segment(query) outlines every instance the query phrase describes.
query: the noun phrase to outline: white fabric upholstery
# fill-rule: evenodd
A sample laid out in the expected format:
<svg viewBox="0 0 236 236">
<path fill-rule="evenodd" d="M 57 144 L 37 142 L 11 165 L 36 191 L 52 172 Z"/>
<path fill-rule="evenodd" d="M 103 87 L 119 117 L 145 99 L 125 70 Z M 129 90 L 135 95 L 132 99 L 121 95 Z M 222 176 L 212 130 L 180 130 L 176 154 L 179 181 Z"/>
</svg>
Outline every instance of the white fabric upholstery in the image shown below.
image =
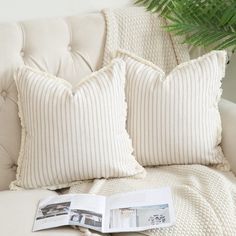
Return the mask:
<svg viewBox="0 0 236 236">
<path fill-rule="evenodd" d="M 224 154 L 226 158 L 230 163 L 232 171 L 236 174 L 236 104 L 232 102 L 222 99 L 219 105 L 221 115 L 222 125 L 222 147 Z"/>
<path fill-rule="evenodd" d="M 139 174 L 145 171 L 143 167 L 139 165 L 132 154 L 133 150 L 131 140 L 126 129 L 127 105 L 125 98 L 125 77 L 126 69 L 125 62 L 120 59 L 116 59 L 107 66 L 91 74 L 82 81 L 73 87 L 65 80 L 51 75 L 25 66 L 18 71 L 15 80 L 17 86 L 19 111 L 22 127 L 22 138 L 20 154 L 18 161 L 17 180 L 11 183 L 11 188 L 22 187 L 27 189 L 44 188 L 52 190 L 71 186 L 76 184 L 76 181 L 98 178 L 122 177 Z"/>
<path fill-rule="evenodd" d="M 33 224 L 38 202 L 40 199 L 55 195 L 58 195 L 54 192 L 45 190 L 32 190 L 30 191 L 2 191 L 0 195 L 0 235 L 5 236 L 14 236 L 12 235 L 21 236 L 64 236 L 77 235 L 77 236 L 81 235 L 78 231 L 73 229 L 69 227 L 64 227 L 56 229 L 41 231 L 33 233 L 32 230 Z"/>
<path fill-rule="evenodd" d="M 74 84 L 78 81 L 74 78 L 76 73 L 81 77 L 101 67 L 105 40 L 105 22 L 103 17 L 100 13 L 81 16 L 76 16 L 65 18 L 57 18 L 42 20 L 36 20 L 17 23 L 1 23 L 0 26 L 0 190 L 8 189 L 11 181 L 15 179 L 17 162 L 20 146 L 20 121 L 18 116 L 16 87 L 13 80 L 13 72 L 20 65 L 25 64 L 48 72 L 58 76 L 64 77 Z M 230 161 L 234 159 L 233 152 L 235 145 L 230 144 L 234 141 L 229 139 L 235 135 L 234 128 L 223 124 L 223 138 L 230 131 L 227 142 L 223 140 L 223 148 L 233 151 L 227 151 Z M 236 110 L 234 104 L 228 105 L 224 103 L 220 105 L 225 114 L 233 115 Z M 233 119 L 229 121 L 234 125 Z M 236 163 L 233 169 L 236 170 Z M 73 78 L 69 80 L 69 75 Z"/>
<path fill-rule="evenodd" d="M 38 20 L 15 23 L 4 23 L 0 24 L 0 190 L 8 189 L 9 183 L 15 179 L 16 167 L 20 145 L 21 130 L 20 123 L 18 116 L 16 87 L 13 78 L 13 73 L 20 65 L 25 64 L 64 78 L 73 84 L 79 82 L 79 79 L 101 67 L 103 52 L 105 33 L 105 23 L 102 14 L 88 14 L 90 15 L 67 17 L 69 18 L 57 18 L 42 20 Z"/>
<path fill-rule="evenodd" d="M 57 18 L 29 21 L 14 23 L 4 23 L 0 24 L 0 116 L 0 190 L 8 189 L 11 181 L 15 179 L 17 162 L 20 146 L 21 131 L 20 122 L 18 116 L 16 87 L 13 78 L 13 73 L 17 67 L 23 64 L 48 72 L 54 75 L 62 77 L 66 79 L 74 85 L 78 82 L 76 76 L 81 78 L 93 71 L 101 67 L 105 42 L 105 21 L 102 14 L 98 13 L 81 16 L 76 16 L 64 18 Z M 169 49 L 170 53 L 173 50 Z"/>
<path fill-rule="evenodd" d="M 18 116 L 16 87 L 13 80 L 13 73 L 18 66 L 25 64 L 65 78 L 73 84 L 78 82 L 74 75 L 78 73 L 80 78 L 101 67 L 105 40 L 105 22 L 102 14 L 91 14 L 82 16 L 72 16 L 74 17 L 30 21 L 18 23 L 4 23 L 0 24 L 0 190 L 8 189 L 9 183 L 15 179 L 15 174 L 20 145 L 20 122 Z M 56 229 L 31 234 L 31 229 L 37 203 L 39 199 L 55 193 L 47 191 L 37 191 L 14 192 L 4 191 L 0 192 L 0 235 L 8 236 L 15 235 L 19 236 L 38 235 L 61 235 L 65 236 L 74 235 L 80 235 L 78 231 L 67 228 L 58 230 Z M 223 123 L 223 151 L 231 163 L 232 169 L 236 172 L 236 147 L 235 142 L 236 138 L 236 104 L 224 101 L 220 105 L 221 114 Z M 137 235 L 128 233 L 122 235 Z"/>
<path fill-rule="evenodd" d="M 127 128 L 133 142 L 134 150 L 134 154 L 141 165 L 146 166 L 174 164 L 221 164 L 225 162 L 220 144 L 221 140 L 221 124 L 218 104 L 221 94 L 221 81 L 225 74 L 226 52 L 222 51 L 214 51 L 196 59 L 180 64 L 167 74 L 157 66 L 148 61 L 133 54 L 122 51 L 118 51 L 116 56 L 123 59 L 126 63 L 127 72 L 126 75 L 126 95 L 128 107 Z"/>
<path fill-rule="evenodd" d="M 236 147 L 235 143 L 236 137 L 236 104 L 227 100 L 224 99 L 223 98 L 219 104 L 219 108 L 222 122 L 222 140 L 221 147 L 222 145 L 223 152 L 226 158 L 230 163 L 231 169 L 234 173 L 236 176 Z M 191 58 L 195 58 L 207 53 L 207 50 L 203 48 L 197 47 L 190 47 L 189 50 Z"/>
</svg>

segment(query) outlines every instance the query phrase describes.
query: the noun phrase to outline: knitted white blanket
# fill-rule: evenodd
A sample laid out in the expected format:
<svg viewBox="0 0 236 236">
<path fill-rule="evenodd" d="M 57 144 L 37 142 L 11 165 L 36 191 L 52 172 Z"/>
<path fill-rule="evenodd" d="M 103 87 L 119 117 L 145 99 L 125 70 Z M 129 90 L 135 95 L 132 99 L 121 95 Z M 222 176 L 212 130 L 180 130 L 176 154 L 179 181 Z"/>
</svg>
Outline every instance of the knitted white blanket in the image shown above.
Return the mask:
<svg viewBox="0 0 236 236">
<path fill-rule="evenodd" d="M 83 182 L 79 185 L 70 188 L 70 193 L 90 193 L 106 195 L 135 190 L 149 188 L 156 188 L 166 186 L 171 186 L 174 204 L 176 216 L 176 225 L 169 228 L 153 230 L 142 232 L 142 234 L 154 236 L 164 235 L 185 236 L 193 235 L 200 236 L 227 236 L 236 236 L 236 179 L 231 172 L 224 172 L 200 165 L 176 165 L 171 166 L 151 168 L 147 168 L 147 176 L 143 179 L 125 178 L 105 180 L 98 180 L 87 182 Z"/>
<path fill-rule="evenodd" d="M 183 39 L 171 36 L 171 34 L 166 32 L 162 27 L 167 25 L 166 21 L 156 14 L 152 14 L 144 10 L 144 8 L 138 7 L 129 7 L 131 8 L 117 9 L 114 10 L 108 9 L 103 10 L 103 12 L 107 27 L 105 48 L 104 55 L 104 65 L 108 64 L 111 60 L 112 54 L 115 50 L 122 49 L 131 52 L 152 62 L 160 67 L 166 72 L 168 72 L 181 63 L 189 60 L 189 55 L 187 47 L 178 42 Z"/>
</svg>

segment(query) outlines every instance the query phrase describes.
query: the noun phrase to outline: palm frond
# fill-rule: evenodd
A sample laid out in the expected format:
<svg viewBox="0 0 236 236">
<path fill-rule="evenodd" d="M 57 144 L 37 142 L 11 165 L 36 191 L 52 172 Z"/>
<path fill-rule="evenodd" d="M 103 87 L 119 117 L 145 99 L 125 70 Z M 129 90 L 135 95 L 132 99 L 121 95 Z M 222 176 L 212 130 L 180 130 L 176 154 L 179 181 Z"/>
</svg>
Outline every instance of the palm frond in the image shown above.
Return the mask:
<svg viewBox="0 0 236 236">
<path fill-rule="evenodd" d="M 236 48 L 236 0 L 166 0 L 137 0 L 136 3 L 145 6 L 148 11 L 155 12 L 159 12 L 159 14 L 170 21 L 170 25 L 163 27 L 168 31 L 178 35 L 184 35 L 186 39 L 182 42 L 196 46 L 202 46 L 217 49 Z"/>
<path fill-rule="evenodd" d="M 135 3 L 135 4 L 139 5 L 143 5 L 147 10 L 152 12 L 154 13 L 159 12 L 163 15 L 169 14 L 173 8 L 173 0 L 136 0 Z"/>
</svg>

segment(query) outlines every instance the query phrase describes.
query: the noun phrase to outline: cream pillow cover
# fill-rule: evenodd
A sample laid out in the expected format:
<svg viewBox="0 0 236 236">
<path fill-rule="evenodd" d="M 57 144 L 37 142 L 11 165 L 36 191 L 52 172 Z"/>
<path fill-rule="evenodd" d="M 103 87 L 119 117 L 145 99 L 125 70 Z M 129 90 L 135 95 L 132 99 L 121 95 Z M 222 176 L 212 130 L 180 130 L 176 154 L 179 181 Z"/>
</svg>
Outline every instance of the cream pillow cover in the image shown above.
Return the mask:
<svg viewBox="0 0 236 236">
<path fill-rule="evenodd" d="M 96 178 L 121 177 L 141 173 L 145 170 L 140 166 L 132 155 L 133 150 L 131 141 L 125 127 L 127 105 L 125 101 L 125 63 L 121 60 L 115 60 L 109 66 L 104 68 L 85 79 L 74 88 L 66 81 L 45 73 L 26 67 L 21 68 L 18 72 L 15 79 L 18 91 L 18 98 L 19 110 L 22 126 L 22 136 L 21 149 L 18 164 L 17 177 L 16 181 L 11 184 L 11 188 L 21 187 L 29 189 L 34 188 L 39 188 L 56 189 L 70 186 L 76 183 L 76 181 Z"/>
<path fill-rule="evenodd" d="M 127 70 L 126 75 L 126 95 L 128 106 L 127 129 L 132 139 L 136 157 L 139 163 L 144 166 L 175 164 L 213 164 L 222 163 L 224 159 L 220 145 L 221 139 L 221 121 L 218 108 L 218 104 L 221 94 L 221 80 L 224 75 L 226 55 L 225 51 L 214 51 L 199 58 L 182 64 L 177 67 L 167 75 L 158 67 L 150 62 L 124 51 L 119 51 L 114 55 L 123 59 L 126 63 Z"/>
</svg>

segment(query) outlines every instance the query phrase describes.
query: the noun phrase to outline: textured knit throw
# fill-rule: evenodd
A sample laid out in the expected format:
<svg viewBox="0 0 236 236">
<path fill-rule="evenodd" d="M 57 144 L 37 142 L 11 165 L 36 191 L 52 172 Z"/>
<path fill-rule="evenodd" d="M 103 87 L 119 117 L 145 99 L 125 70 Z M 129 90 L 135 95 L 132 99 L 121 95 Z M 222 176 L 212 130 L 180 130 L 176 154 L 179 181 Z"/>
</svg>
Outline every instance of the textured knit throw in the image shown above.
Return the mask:
<svg viewBox="0 0 236 236">
<path fill-rule="evenodd" d="M 187 47 L 180 43 L 181 39 L 173 36 L 161 27 L 167 25 L 167 22 L 156 14 L 152 14 L 146 11 L 141 7 L 129 7 L 131 8 L 117 9 L 113 10 L 109 9 L 102 10 L 106 21 L 107 30 L 104 56 L 104 65 L 108 64 L 112 58 L 112 53 L 118 49 L 124 49 L 152 62 L 161 68 L 163 71 L 168 72 L 181 63 L 189 60 L 189 55 Z"/>
<path fill-rule="evenodd" d="M 234 175 L 229 172 L 225 172 L 200 165 L 176 165 L 170 166 L 151 168 L 146 168 L 147 174 L 144 179 L 124 178 L 119 178 L 107 180 L 97 180 L 89 182 L 81 182 L 81 184 L 70 188 L 70 193 L 89 193 L 105 195 L 109 195 L 121 192 L 132 191 L 149 188 L 157 188 L 167 186 L 171 186 L 176 218 L 176 223 L 173 227 L 146 231 L 139 235 L 160 236 L 167 236 L 171 235 L 176 236 L 236 236 L 236 180 Z M 129 234 L 123 234 L 126 236 Z"/>
</svg>

